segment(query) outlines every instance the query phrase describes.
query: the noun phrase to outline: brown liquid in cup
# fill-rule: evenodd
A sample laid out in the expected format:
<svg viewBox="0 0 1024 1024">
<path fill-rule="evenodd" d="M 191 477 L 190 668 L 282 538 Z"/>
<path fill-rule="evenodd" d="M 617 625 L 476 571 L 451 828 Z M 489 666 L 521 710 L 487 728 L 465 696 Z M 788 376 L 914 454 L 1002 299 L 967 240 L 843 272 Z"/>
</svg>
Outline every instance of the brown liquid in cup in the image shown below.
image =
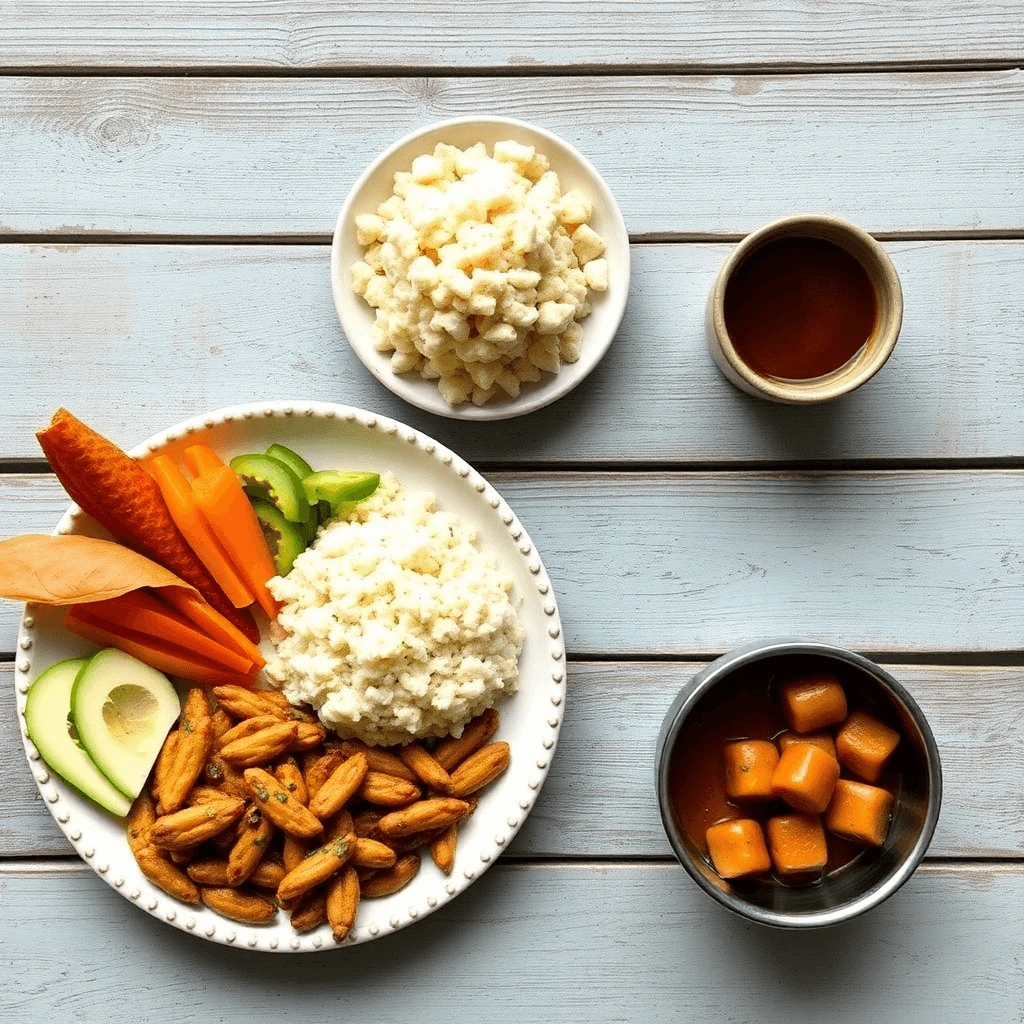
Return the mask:
<svg viewBox="0 0 1024 1024">
<path fill-rule="evenodd" d="M 822 376 L 842 367 L 861 349 L 875 331 L 878 319 L 878 300 L 868 274 L 858 260 L 839 245 L 810 236 L 771 240 L 743 259 L 730 278 L 724 296 L 725 325 L 738 356 L 755 372 L 763 376 L 802 380 Z"/>
</svg>

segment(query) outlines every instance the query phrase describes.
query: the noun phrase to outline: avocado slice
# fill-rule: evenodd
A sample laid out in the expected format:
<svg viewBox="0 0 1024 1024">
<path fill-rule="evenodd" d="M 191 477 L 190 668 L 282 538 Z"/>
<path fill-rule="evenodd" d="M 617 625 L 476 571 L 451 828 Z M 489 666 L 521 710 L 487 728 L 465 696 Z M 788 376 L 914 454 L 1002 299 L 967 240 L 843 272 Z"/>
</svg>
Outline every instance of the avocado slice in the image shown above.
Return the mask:
<svg viewBox="0 0 1024 1024">
<path fill-rule="evenodd" d="M 24 714 L 28 735 L 51 770 L 90 800 L 118 817 L 127 816 L 132 802 L 103 775 L 77 740 L 71 720 L 71 692 L 76 678 L 89 659 L 68 659 L 55 664 L 42 673 L 32 684 L 28 692 Z"/>
<path fill-rule="evenodd" d="M 301 479 L 284 463 L 266 454 L 248 454 L 233 458 L 229 464 L 239 477 L 246 492 L 250 497 L 266 501 L 274 505 L 289 522 L 303 524 L 308 522 L 310 513 L 309 504 Z"/>
<path fill-rule="evenodd" d="M 133 800 L 142 789 L 169 730 L 180 714 L 179 696 L 165 675 L 143 662 L 117 649 L 107 648 L 94 655 L 78 672 L 71 690 L 71 714 L 78 737 L 90 758 L 111 783 Z"/>
<path fill-rule="evenodd" d="M 261 500 L 254 500 L 252 504 L 275 562 L 278 575 L 283 576 L 290 571 L 296 557 L 308 546 L 301 529 L 286 519 L 274 505 Z"/>
<path fill-rule="evenodd" d="M 331 516 L 335 514 L 343 502 L 354 502 L 362 500 L 372 495 L 379 485 L 380 477 L 379 473 L 335 470 L 324 470 L 312 474 L 301 481 L 309 502 L 324 501 L 329 503 Z"/>
<path fill-rule="evenodd" d="M 297 476 L 300 481 L 313 473 L 312 467 L 297 453 L 283 445 L 276 443 L 267 448 L 265 454 L 285 464 Z"/>
</svg>

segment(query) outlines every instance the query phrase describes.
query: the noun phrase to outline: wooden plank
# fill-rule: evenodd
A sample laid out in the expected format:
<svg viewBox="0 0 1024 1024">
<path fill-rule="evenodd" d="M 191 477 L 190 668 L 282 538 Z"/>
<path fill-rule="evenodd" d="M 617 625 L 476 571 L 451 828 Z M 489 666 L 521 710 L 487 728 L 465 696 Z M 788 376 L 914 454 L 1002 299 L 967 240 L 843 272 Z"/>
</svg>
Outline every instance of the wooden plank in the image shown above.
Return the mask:
<svg viewBox="0 0 1024 1024">
<path fill-rule="evenodd" d="M 174 235 L 328 235 L 351 183 L 384 148 L 415 127 L 458 115 L 509 114 L 548 127 L 579 146 L 606 176 L 632 233 L 742 234 L 780 214 L 828 209 L 879 233 L 1024 230 L 1017 177 L 1008 170 L 1024 163 L 1024 70 L 961 73 L 724 77 L 450 78 L 383 79 L 81 78 L 11 77 L 0 79 L 0 150 L 4 155 L 3 233 L 168 233 Z"/>
<path fill-rule="evenodd" d="M 947 0 L 940 6 L 917 0 L 894 0 L 882 7 L 864 0 L 822 6 L 809 0 L 780 4 L 762 2 L 739 7 L 724 0 L 674 0 L 660 3 L 613 0 L 591 5 L 584 12 L 568 2 L 485 0 L 457 5 L 418 0 L 382 5 L 365 0 L 325 6 L 309 2 L 195 2 L 182 13 L 154 0 L 125 5 L 111 1 L 72 5 L 14 0 L 0 4 L 0 63 L 10 67 L 242 67 L 272 70 L 431 67 L 500 67 L 512 71 L 574 64 L 626 69 L 635 66 L 752 65 L 784 66 L 892 62 L 1017 60 L 1023 54 L 1024 20 L 1014 4 Z"/>
<path fill-rule="evenodd" d="M 86 870 L 33 870 L 16 863 L 3 868 L 0 943 L 5 970 L 4 1008 L 12 1021 L 121 1020 L 128 992 L 135 1012 L 154 1023 L 180 1021 L 184 999 L 191 1014 L 226 1024 L 243 1024 L 280 1006 L 291 1019 L 322 1019 L 326 1007 L 343 1005 L 346 1019 L 396 1022 L 462 1019 L 501 1022 L 535 1020 L 671 1022 L 686 1018 L 739 1021 L 856 1024 L 866 1020 L 928 1024 L 938 1021 L 983 1020 L 988 1024 L 1018 1024 L 1024 1011 L 1024 986 L 1020 985 L 1024 937 L 1015 909 L 1024 901 L 1024 873 L 998 866 L 923 869 L 889 902 L 842 928 L 799 934 L 749 925 L 713 904 L 676 865 L 561 865 L 545 867 L 496 865 L 455 902 L 384 942 L 297 956 L 247 955 L 180 932 L 140 911 Z"/>
<path fill-rule="evenodd" d="M 836 405 L 806 409 L 777 406 L 744 396 L 721 378 L 703 343 L 703 306 L 715 274 L 731 247 L 723 244 L 634 245 L 634 287 L 623 327 L 597 372 L 566 399 L 534 415 L 464 430 L 458 422 L 422 413 L 398 399 L 368 374 L 343 340 L 327 289 L 328 250 L 321 246 L 0 246 L 0 335 L 4 340 L 0 394 L 7 429 L 0 445 L 0 459 L 41 457 L 33 435 L 59 403 L 70 402 L 80 417 L 127 445 L 188 416 L 251 399 L 292 396 L 368 407 L 419 427 L 475 462 L 529 465 L 644 460 L 679 464 L 809 460 L 832 463 L 852 460 L 1014 458 L 1024 451 L 1024 364 L 1019 358 L 1019 325 L 1024 319 L 1024 242 L 895 242 L 887 245 L 903 281 L 907 312 L 899 345 L 890 363 L 865 389 Z"/>
<path fill-rule="evenodd" d="M 540 799 L 510 851 L 517 857 L 671 857 L 660 821 L 653 786 L 653 762 L 658 731 L 668 705 L 701 665 L 656 663 L 576 663 L 571 668 L 569 701 L 558 753 Z M 944 768 L 944 798 L 941 818 L 929 852 L 932 857 L 1024 857 L 1024 710 L 1018 669 L 888 665 L 919 701 L 937 737 Z M 0 665 L 0 773 L 6 798 L 0 808 L 0 857 L 62 856 L 72 852 L 39 796 L 25 761 L 16 720 L 11 665 Z"/>
<path fill-rule="evenodd" d="M 1018 581 L 1024 559 L 1024 472 L 995 471 L 982 474 L 947 472 L 592 474 L 577 473 L 495 474 L 491 478 L 524 522 L 544 559 L 560 601 L 568 650 L 573 656 L 718 653 L 759 637 L 807 635 L 863 650 L 892 652 L 1017 651 L 1024 649 L 1024 594 Z M 53 478 L 40 475 L 0 475 L 0 518 L 9 534 L 50 530 L 67 502 Z M 0 650 L 12 650 L 19 609 L 7 602 L 0 611 Z"/>
</svg>

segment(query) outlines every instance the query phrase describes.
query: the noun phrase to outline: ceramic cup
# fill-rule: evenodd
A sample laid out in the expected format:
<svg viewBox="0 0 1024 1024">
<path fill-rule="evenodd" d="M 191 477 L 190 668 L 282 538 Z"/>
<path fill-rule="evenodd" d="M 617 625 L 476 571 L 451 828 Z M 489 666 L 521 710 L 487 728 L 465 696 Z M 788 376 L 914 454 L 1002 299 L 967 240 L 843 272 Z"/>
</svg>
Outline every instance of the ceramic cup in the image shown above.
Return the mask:
<svg viewBox="0 0 1024 1024">
<path fill-rule="evenodd" d="M 866 232 L 852 223 L 827 215 L 798 215 L 771 222 L 744 238 L 730 255 L 716 277 L 707 306 L 707 337 L 711 355 L 727 379 L 740 389 L 758 397 L 784 404 L 813 404 L 832 400 L 855 390 L 881 369 L 895 347 L 902 321 L 903 303 L 900 281 L 889 257 L 879 243 Z M 875 329 L 864 345 L 847 363 L 826 375 L 805 380 L 786 379 L 758 373 L 743 361 L 734 348 L 725 324 L 724 305 L 726 290 L 734 272 L 747 256 L 766 243 L 783 238 L 808 238 L 825 240 L 841 247 L 862 264 L 874 288 L 878 306 L 878 314 Z"/>
</svg>

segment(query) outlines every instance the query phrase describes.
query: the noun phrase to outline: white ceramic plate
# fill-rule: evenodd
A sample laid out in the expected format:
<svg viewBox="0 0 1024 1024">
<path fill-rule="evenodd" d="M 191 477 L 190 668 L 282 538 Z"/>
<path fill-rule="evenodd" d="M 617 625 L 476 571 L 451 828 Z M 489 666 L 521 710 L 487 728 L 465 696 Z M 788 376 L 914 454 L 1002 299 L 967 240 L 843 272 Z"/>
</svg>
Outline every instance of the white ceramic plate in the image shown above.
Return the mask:
<svg viewBox="0 0 1024 1024">
<path fill-rule="evenodd" d="M 476 471 L 446 448 L 412 428 L 362 410 L 324 403 L 274 402 L 232 407 L 179 424 L 132 450 L 139 457 L 161 448 L 173 453 L 200 439 L 210 444 L 224 457 L 264 449 L 275 441 L 296 449 L 316 468 L 391 470 L 405 487 L 433 491 L 441 508 L 458 514 L 478 529 L 481 549 L 493 554 L 514 577 L 526 639 L 520 662 L 520 691 L 500 705 L 501 723 L 497 737 L 511 744 L 511 766 L 484 794 L 475 813 L 460 831 L 454 871 L 446 878 L 425 855 L 419 874 L 406 888 L 388 898 L 364 901 L 346 945 L 364 942 L 399 929 L 443 906 L 484 872 L 505 849 L 532 808 L 548 770 L 562 720 L 565 689 L 565 661 L 559 614 L 547 573 L 525 530 L 505 501 Z M 326 949 L 335 945 L 326 925 L 311 933 L 296 936 L 283 912 L 274 924 L 261 928 L 234 923 L 206 908 L 183 905 L 153 886 L 140 872 L 127 845 L 123 822 L 102 812 L 50 772 L 24 731 L 25 696 L 33 679 L 53 662 L 91 652 L 96 648 L 63 629 L 60 609 L 29 605 L 21 625 L 16 676 L 19 723 L 29 762 L 44 802 L 80 856 L 113 888 L 155 917 L 208 940 L 246 948 L 284 952 Z M 105 534 L 73 505 L 58 525 L 57 532 Z"/>
<path fill-rule="evenodd" d="M 341 325 L 356 355 L 378 380 L 400 397 L 426 411 L 452 418 L 483 421 L 511 418 L 542 408 L 571 391 L 594 369 L 612 342 L 625 311 L 630 279 L 630 246 L 625 224 L 613 195 L 596 169 L 577 149 L 550 132 L 515 119 L 499 117 L 476 117 L 450 120 L 418 130 L 396 143 L 369 166 L 353 187 L 340 212 L 333 239 L 331 259 L 332 292 Z M 555 375 L 545 373 L 537 384 L 526 384 L 517 399 L 493 400 L 480 408 L 469 402 L 452 408 L 441 395 L 435 382 L 423 380 L 418 374 L 395 374 L 390 368 L 390 354 L 378 352 L 373 345 L 374 310 L 352 290 L 350 267 L 364 256 L 356 237 L 355 216 L 372 212 L 393 193 L 394 172 L 409 169 L 415 157 L 432 151 L 439 141 L 465 148 L 481 141 L 488 146 L 510 138 L 533 146 L 547 157 L 560 179 L 563 193 L 578 187 L 590 197 L 594 211 L 589 225 L 606 241 L 610 288 L 604 293 L 591 293 L 592 313 L 583 320 L 583 350 L 577 363 L 563 365 Z"/>
</svg>

